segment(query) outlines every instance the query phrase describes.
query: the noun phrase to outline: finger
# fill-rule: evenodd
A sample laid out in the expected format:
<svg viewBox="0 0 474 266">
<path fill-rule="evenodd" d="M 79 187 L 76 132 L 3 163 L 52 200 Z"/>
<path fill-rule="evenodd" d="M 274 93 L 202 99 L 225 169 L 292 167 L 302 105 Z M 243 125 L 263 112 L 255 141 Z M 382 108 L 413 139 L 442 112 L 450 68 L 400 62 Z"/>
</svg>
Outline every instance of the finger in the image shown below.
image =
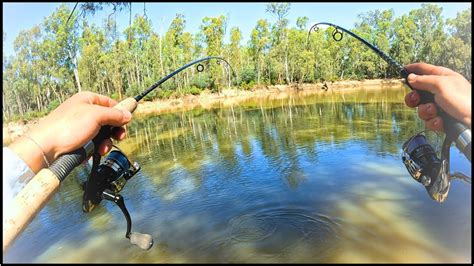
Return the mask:
<svg viewBox="0 0 474 266">
<path fill-rule="evenodd" d="M 429 103 L 425 104 L 422 104 L 418 106 L 418 113 L 420 118 L 426 121 L 427 120 L 429 120 L 437 116 L 437 114 L 436 105 L 433 103 Z"/>
<path fill-rule="evenodd" d="M 415 64 L 410 64 L 405 66 L 405 68 L 408 72 L 413 73 L 420 75 L 439 75 L 446 76 L 455 74 L 457 73 L 450 69 L 445 67 L 437 66 L 425 63 L 413 63 Z"/>
<path fill-rule="evenodd" d="M 127 110 L 119 110 L 114 108 L 95 105 L 91 105 L 90 108 L 93 109 L 94 119 L 98 122 L 100 126 L 106 125 L 117 126 L 121 126 L 127 123 L 131 120 L 131 113 Z"/>
<path fill-rule="evenodd" d="M 112 138 L 114 138 L 116 140 L 123 140 L 126 136 L 126 132 L 125 128 L 121 127 L 115 127 L 112 134 Z"/>
<path fill-rule="evenodd" d="M 99 148 L 99 153 L 102 157 L 104 155 L 111 150 L 112 146 L 112 141 L 108 138 L 106 139 L 100 143 Z"/>
<path fill-rule="evenodd" d="M 444 131 L 444 127 L 442 118 L 438 116 L 435 117 L 427 121 L 425 121 L 425 126 L 429 129 L 436 131 Z"/>
<path fill-rule="evenodd" d="M 442 84 L 443 77 L 442 76 L 430 75 L 418 75 L 411 73 L 408 77 L 408 81 L 411 86 L 415 89 L 417 89 L 427 91 L 432 93 L 435 94 L 439 93 L 439 89 L 441 84 Z"/>
<path fill-rule="evenodd" d="M 410 107 L 414 107 L 418 106 L 418 104 L 420 99 L 419 94 L 415 91 L 413 91 L 409 93 L 405 96 L 405 101 L 406 105 Z"/>
<path fill-rule="evenodd" d="M 117 103 L 118 102 L 106 96 L 91 92 L 85 91 L 86 92 L 77 93 L 80 95 L 81 99 L 82 102 L 86 102 L 90 104 L 98 105 L 108 107 L 112 107 L 116 105 Z"/>
</svg>

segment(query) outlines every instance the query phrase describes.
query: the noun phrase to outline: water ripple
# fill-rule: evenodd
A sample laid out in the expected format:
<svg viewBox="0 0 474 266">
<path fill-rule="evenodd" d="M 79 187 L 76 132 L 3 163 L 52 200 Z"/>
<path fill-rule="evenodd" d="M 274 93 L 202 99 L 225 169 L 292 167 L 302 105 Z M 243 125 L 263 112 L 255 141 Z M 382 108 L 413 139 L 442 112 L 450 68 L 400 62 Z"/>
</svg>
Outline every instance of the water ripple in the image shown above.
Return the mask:
<svg viewBox="0 0 474 266">
<path fill-rule="evenodd" d="M 253 213 L 249 213 L 237 216 L 231 219 L 228 224 L 230 235 L 228 238 L 233 246 L 243 245 L 251 245 L 257 254 L 271 256 L 282 256 L 291 257 L 293 253 L 300 249 L 311 249 L 312 255 L 307 254 L 313 259 L 318 260 L 330 254 L 338 246 L 339 234 L 339 224 L 329 217 L 325 215 L 312 213 L 311 211 L 300 208 L 271 207 L 263 209 Z"/>
</svg>

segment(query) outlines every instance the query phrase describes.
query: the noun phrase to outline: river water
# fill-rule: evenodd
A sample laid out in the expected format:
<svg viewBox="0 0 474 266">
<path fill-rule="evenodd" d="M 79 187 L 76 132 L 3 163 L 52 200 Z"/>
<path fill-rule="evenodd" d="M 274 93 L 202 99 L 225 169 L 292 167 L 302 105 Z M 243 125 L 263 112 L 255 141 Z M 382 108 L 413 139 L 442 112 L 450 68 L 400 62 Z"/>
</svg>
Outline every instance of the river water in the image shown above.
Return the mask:
<svg viewBox="0 0 474 266">
<path fill-rule="evenodd" d="M 424 128 L 415 110 L 405 106 L 403 98 L 407 91 L 403 89 L 380 88 L 373 90 L 364 89 L 341 92 L 329 92 L 306 96 L 297 93 L 284 97 L 261 98 L 247 101 L 232 107 L 204 109 L 158 115 L 136 116 L 128 127 L 129 138 L 117 144 L 133 161 L 139 162 L 142 168 L 128 183 L 122 192 L 133 222 L 132 230 L 150 234 L 154 239 L 154 246 L 145 252 L 125 239 L 126 222 L 119 208 L 111 202 L 103 202 L 90 213 L 83 213 L 81 182 L 87 178 L 87 167 L 79 167 L 64 181 L 60 189 L 4 256 L 4 262 L 106 262 L 113 263 L 172 262 L 337 262 L 471 262 L 471 186 L 459 180 L 453 180 L 447 201 L 441 204 L 433 201 L 422 186 L 410 177 L 400 158 L 401 146 L 411 135 Z M 451 152 L 451 169 L 471 175 L 470 164 L 453 146 Z"/>
</svg>

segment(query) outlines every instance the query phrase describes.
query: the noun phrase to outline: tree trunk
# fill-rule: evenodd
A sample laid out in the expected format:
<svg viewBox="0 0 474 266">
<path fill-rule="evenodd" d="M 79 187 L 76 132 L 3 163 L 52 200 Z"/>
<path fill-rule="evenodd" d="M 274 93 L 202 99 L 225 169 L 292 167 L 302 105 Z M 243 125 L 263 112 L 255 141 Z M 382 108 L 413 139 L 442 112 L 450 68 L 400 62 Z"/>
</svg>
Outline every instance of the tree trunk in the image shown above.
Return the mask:
<svg viewBox="0 0 474 266">
<path fill-rule="evenodd" d="M 161 73 L 162 77 L 163 76 L 165 75 L 163 63 L 162 50 L 162 38 L 159 37 L 159 47 L 160 53 L 159 51 L 160 57 Z"/>
<path fill-rule="evenodd" d="M 36 98 L 37 103 L 37 107 L 38 111 L 41 111 L 42 108 L 41 107 L 39 94 Z"/>
<path fill-rule="evenodd" d="M 260 84 L 260 62 L 258 61 L 260 61 L 258 58 L 257 63 L 257 84 Z"/>
<path fill-rule="evenodd" d="M 23 116 L 24 112 L 22 106 L 19 96 L 17 93 L 15 93 L 18 106 L 20 114 L 21 115 Z"/>
<path fill-rule="evenodd" d="M 77 63 L 77 59 L 75 55 L 73 57 L 71 53 L 69 53 L 70 59 L 72 61 L 73 65 L 73 70 L 76 82 L 78 88 L 78 92 L 81 92 L 81 88 L 79 76 L 78 71 Z"/>
<path fill-rule="evenodd" d="M 140 87 L 141 87 L 141 83 L 139 69 L 137 56 L 135 53 L 135 66 L 136 70 L 137 82 Z"/>
<path fill-rule="evenodd" d="M 285 51 L 285 72 L 287 85 L 290 81 L 289 77 L 288 62 L 288 53 L 289 52 Z"/>
</svg>

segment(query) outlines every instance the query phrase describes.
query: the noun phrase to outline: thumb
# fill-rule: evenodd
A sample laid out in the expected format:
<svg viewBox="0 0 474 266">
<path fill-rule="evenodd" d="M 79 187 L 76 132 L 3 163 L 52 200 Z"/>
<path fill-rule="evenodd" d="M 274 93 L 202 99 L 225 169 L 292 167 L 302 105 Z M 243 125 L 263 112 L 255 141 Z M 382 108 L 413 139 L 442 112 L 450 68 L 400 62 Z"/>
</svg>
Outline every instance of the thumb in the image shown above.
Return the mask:
<svg viewBox="0 0 474 266">
<path fill-rule="evenodd" d="M 109 107 L 105 107 L 96 105 L 92 105 L 94 106 L 90 106 L 93 108 L 96 115 L 97 122 L 102 126 L 106 125 L 117 126 L 121 126 L 127 123 L 131 120 L 132 115 L 131 114 L 128 110 L 120 110 L 115 108 Z"/>
<path fill-rule="evenodd" d="M 413 73 L 409 74 L 407 79 L 410 85 L 415 89 L 417 89 L 427 91 L 432 93 L 435 94 L 439 93 L 441 83 L 443 78 L 442 76 L 432 75 L 417 75 Z"/>
</svg>

